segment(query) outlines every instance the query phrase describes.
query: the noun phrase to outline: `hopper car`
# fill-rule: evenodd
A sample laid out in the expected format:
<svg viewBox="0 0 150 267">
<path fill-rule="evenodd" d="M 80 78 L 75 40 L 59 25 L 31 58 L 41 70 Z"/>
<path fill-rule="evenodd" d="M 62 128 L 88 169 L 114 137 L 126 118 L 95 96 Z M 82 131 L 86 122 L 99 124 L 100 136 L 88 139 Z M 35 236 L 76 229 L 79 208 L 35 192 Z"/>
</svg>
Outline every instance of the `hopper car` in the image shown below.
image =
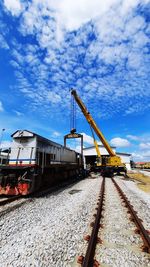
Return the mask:
<svg viewBox="0 0 150 267">
<path fill-rule="evenodd" d="M 7 163 L 4 165 L 0 165 L 0 195 L 27 195 L 39 190 L 40 188 L 44 187 L 49 187 L 62 181 L 67 179 L 74 178 L 81 174 L 83 170 L 82 159 L 81 154 L 77 153 L 77 152 L 45 138 L 28 130 L 18 130 L 10 136 L 13 138 L 11 147 L 7 153 Z"/>
</svg>

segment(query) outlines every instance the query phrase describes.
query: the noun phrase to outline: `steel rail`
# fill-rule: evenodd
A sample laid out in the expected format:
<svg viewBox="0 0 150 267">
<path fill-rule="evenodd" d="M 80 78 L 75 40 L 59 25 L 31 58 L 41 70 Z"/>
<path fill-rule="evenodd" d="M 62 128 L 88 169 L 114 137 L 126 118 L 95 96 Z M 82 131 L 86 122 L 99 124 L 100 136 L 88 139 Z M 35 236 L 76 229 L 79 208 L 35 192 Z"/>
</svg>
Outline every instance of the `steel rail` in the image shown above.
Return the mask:
<svg viewBox="0 0 150 267">
<path fill-rule="evenodd" d="M 10 197 L 4 200 L 0 201 L 0 206 L 3 206 L 12 202 L 22 197 L 23 196 L 18 195 L 20 196 L 16 196 Z"/>
<path fill-rule="evenodd" d="M 144 243 L 143 251 L 146 252 L 150 253 L 150 239 L 149 235 L 145 229 L 142 223 L 141 224 L 141 219 L 137 216 L 136 212 L 133 208 L 133 207 L 130 203 L 126 196 L 121 189 L 117 183 L 113 178 L 111 178 L 114 184 L 118 191 L 125 203 L 133 219 L 133 221 L 137 227 L 138 229 L 138 231 L 142 238 Z"/>
<path fill-rule="evenodd" d="M 103 179 L 100 191 L 100 199 L 98 204 L 98 208 L 94 224 L 90 239 L 89 240 L 88 246 L 85 257 L 84 257 L 82 265 L 84 267 L 93 267 L 94 265 L 94 258 L 95 252 L 97 241 L 97 239 L 99 228 L 101 216 L 103 203 L 104 198 L 105 186 L 105 178 L 103 178 Z"/>
</svg>

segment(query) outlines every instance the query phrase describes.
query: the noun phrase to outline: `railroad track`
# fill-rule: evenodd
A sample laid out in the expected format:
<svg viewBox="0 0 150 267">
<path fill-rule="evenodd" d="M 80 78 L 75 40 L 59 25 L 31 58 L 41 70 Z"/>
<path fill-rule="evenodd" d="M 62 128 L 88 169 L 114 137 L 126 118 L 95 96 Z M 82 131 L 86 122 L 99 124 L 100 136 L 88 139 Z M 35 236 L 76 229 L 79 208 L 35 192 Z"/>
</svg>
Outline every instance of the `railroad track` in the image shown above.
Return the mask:
<svg viewBox="0 0 150 267">
<path fill-rule="evenodd" d="M 5 199 L 0 199 L 0 206 L 5 206 L 5 205 L 10 203 L 14 201 L 19 199 L 20 198 L 22 197 L 20 196 L 11 196 L 13 197 L 3 198 Z"/>
<path fill-rule="evenodd" d="M 121 189 L 116 181 L 112 178 L 103 178 L 98 201 L 96 209 L 98 213 L 94 214 L 95 220 L 91 224 L 92 229 L 91 234 L 84 237 L 85 240 L 88 241 L 87 249 L 79 256 L 77 261 L 80 266 L 87 267 L 109 266 L 108 264 L 110 255 L 110 250 L 121 250 L 122 249 L 127 251 L 127 257 L 130 252 L 138 254 L 138 260 L 142 262 L 143 266 L 150 266 L 150 239 L 148 231 L 144 227 L 140 218 L 138 217 L 136 212 L 133 207 L 130 203 L 127 197 Z M 110 260 L 110 265 L 112 266 L 116 266 L 113 261 Z M 125 266 L 121 261 L 119 266 Z M 109 253 L 106 253 L 108 249 Z"/>
</svg>

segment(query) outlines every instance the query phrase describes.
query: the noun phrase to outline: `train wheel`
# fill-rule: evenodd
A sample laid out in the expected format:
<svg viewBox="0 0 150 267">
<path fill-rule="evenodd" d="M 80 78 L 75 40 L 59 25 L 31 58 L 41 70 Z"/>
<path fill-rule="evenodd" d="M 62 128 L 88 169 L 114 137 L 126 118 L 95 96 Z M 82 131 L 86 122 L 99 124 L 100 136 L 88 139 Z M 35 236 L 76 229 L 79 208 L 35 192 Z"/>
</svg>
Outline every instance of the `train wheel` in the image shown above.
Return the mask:
<svg viewBox="0 0 150 267">
<path fill-rule="evenodd" d="M 19 194 L 24 195 L 30 194 L 29 193 L 29 184 L 27 183 L 19 183 L 17 188 L 19 192 Z"/>
</svg>

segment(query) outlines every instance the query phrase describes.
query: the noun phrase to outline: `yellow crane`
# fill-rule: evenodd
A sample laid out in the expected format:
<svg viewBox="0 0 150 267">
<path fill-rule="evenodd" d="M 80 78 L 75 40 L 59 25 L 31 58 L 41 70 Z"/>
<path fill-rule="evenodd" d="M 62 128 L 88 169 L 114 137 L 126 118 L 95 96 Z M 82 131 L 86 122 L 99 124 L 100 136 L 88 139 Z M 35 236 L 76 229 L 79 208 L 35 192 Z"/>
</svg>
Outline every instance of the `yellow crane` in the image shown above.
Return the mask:
<svg viewBox="0 0 150 267">
<path fill-rule="evenodd" d="M 102 159 L 98 144 L 95 138 L 94 132 L 90 124 L 91 131 L 93 138 L 94 145 L 96 150 L 97 155 L 96 162 L 96 166 L 98 167 L 102 165 Z"/>
<path fill-rule="evenodd" d="M 121 161 L 121 158 L 118 156 L 116 154 L 112 149 L 102 133 L 95 122 L 90 113 L 80 98 L 77 94 L 76 90 L 73 89 L 72 88 L 71 93 L 76 101 L 81 110 L 90 126 L 94 131 L 104 146 L 107 151 L 109 155 L 109 157 L 105 157 L 102 161 L 102 164 L 100 164 L 102 167 L 103 171 L 106 170 L 106 167 L 108 167 L 107 170 L 107 174 L 110 171 L 112 173 L 121 171 L 126 173 L 126 169 L 125 164 L 124 165 Z M 101 157 L 98 145 L 94 137 L 94 144 L 99 158 Z"/>
</svg>

